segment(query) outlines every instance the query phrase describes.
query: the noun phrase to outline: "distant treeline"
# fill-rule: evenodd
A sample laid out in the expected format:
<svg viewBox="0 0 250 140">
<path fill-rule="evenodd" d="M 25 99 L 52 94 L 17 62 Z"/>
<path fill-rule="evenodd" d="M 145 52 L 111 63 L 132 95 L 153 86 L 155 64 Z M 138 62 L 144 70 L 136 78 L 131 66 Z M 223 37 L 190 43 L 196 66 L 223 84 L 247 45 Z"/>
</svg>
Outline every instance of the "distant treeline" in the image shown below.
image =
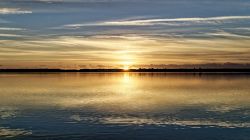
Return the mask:
<svg viewBox="0 0 250 140">
<path fill-rule="evenodd" d="M 59 69 L 0 69 L 0 72 L 176 72 L 193 73 L 218 73 L 222 72 L 227 73 L 250 73 L 250 68 L 240 69 L 234 68 L 216 69 L 200 69 L 202 68 L 194 69 L 196 68 L 190 69 L 157 69 L 151 68 L 149 69 L 131 69 L 127 70 L 121 69 L 83 69 L 77 70 Z"/>
</svg>

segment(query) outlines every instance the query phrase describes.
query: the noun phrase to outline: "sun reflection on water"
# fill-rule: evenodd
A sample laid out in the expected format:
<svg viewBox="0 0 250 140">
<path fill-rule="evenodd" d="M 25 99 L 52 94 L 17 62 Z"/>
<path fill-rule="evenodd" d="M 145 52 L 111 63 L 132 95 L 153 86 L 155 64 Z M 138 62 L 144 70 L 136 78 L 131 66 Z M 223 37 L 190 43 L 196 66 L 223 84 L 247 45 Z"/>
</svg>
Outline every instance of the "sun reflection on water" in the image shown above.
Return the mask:
<svg viewBox="0 0 250 140">
<path fill-rule="evenodd" d="M 238 116 L 248 117 L 250 112 L 244 111 L 240 112 L 240 109 L 245 110 L 250 108 L 250 88 L 247 83 L 249 83 L 249 78 L 233 78 L 220 76 L 214 77 L 199 77 L 191 75 L 182 76 L 176 75 L 170 75 L 146 73 L 136 73 L 125 72 L 121 73 L 116 73 L 102 74 L 98 73 L 90 74 L 68 74 L 34 75 L 14 77 L 2 76 L 0 80 L 0 106 L 9 106 L 9 108 L 15 108 L 14 113 L 11 113 L 12 110 L 4 108 L 0 114 L 4 119 L 14 119 L 19 109 L 31 108 L 36 110 L 43 109 L 59 108 L 62 110 L 73 110 L 85 111 L 95 112 L 96 116 L 86 115 L 88 116 L 74 115 L 68 118 L 79 122 L 91 120 L 102 123 L 113 124 L 120 124 L 124 123 L 129 124 L 143 124 L 168 125 L 172 124 L 181 125 L 213 125 L 216 123 L 222 126 L 232 126 L 239 127 L 239 122 L 229 122 L 225 124 L 217 118 L 209 118 L 209 115 L 198 116 L 201 114 L 212 114 L 221 116 L 236 112 Z M 200 122 L 192 118 L 185 118 L 185 115 L 189 116 L 196 115 L 195 118 L 199 118 L 204 121 Z M 241 127 L 250 127 L 249 122 L 245 122 Z M 179 114 L 183 116 L 177 120 L 171 117 L 178 117 Z M 164 114 L 157 117 L 153 117 L 162 113 Z"/>
</svg>

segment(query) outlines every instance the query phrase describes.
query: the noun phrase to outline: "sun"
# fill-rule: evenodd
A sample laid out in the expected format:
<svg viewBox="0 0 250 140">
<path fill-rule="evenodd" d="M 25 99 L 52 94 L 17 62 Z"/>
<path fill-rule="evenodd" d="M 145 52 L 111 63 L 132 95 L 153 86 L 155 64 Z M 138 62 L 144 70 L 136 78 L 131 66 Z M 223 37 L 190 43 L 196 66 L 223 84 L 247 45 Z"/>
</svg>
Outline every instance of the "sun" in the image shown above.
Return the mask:
<svg viewBox="0 0 250 140">
<path fill-rule="evenodd" d="M 131 70 L 130 69 L 132 65 L 132 62 L 128 61 L 126 61 L 122 63 L 122 69 L 125 71 Z"/>
<path fill-rule="evenodd" d="M 124 71 L 126 71 L 130 69 L 128 65 L 124 65 L 123 68 Z"/>
<path fill-rule="evenodd" d="M 133 66 L 133 62 L 131 61 L 123 61 L 121 64 L 121 68 L 125 71 L 126 71 L 130 70 Z"/>
</svg>

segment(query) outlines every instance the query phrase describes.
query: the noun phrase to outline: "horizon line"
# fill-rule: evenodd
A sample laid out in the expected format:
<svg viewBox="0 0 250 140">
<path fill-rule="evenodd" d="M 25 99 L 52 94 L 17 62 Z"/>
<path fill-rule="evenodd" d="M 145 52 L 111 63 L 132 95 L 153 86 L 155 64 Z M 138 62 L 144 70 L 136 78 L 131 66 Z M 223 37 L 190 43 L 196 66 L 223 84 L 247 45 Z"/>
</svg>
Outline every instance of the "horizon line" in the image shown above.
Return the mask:
<svg viewBox="0 0 250 140">
<path fill-rule="evenodd" d="M 187 68 L 173 69 L 169 69 L 151 68 L 140 68 L 138 69 L 77 69 L 79 70 L 75 69 L 0 69 L 0 73 L 9 72 L 20 72 L 24 73 L 35 72 L 43 72 L 47 73 L 54 72 L 87 72 L 85 73 L 92 72 L 157 72 L 176 73 L 235 73 L 250 74 L 250 68 Z"/>
</svg>

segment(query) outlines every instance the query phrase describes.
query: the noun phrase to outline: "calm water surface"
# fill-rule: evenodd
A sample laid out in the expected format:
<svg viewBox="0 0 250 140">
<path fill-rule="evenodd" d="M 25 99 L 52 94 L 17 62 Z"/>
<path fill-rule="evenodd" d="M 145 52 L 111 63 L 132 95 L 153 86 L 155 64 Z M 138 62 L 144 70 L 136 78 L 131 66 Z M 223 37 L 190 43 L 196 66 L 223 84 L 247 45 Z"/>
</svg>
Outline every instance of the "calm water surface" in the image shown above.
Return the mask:
<svg viewBox="0 0 250 140">
<path fill-rule="evenodd" d="M 0 74 L 0 139 L 79 139 L 96 139 L 109 140 L 113 139 L 126 140 L 136 139 L 143 140 L 149 139 L 168 140 L 250 140 L 250 75 L 226 75 L 222 74 L 210 75 L 147 73 L 69 73 L 37 74 L 15 74 Z"/>
</svg>

